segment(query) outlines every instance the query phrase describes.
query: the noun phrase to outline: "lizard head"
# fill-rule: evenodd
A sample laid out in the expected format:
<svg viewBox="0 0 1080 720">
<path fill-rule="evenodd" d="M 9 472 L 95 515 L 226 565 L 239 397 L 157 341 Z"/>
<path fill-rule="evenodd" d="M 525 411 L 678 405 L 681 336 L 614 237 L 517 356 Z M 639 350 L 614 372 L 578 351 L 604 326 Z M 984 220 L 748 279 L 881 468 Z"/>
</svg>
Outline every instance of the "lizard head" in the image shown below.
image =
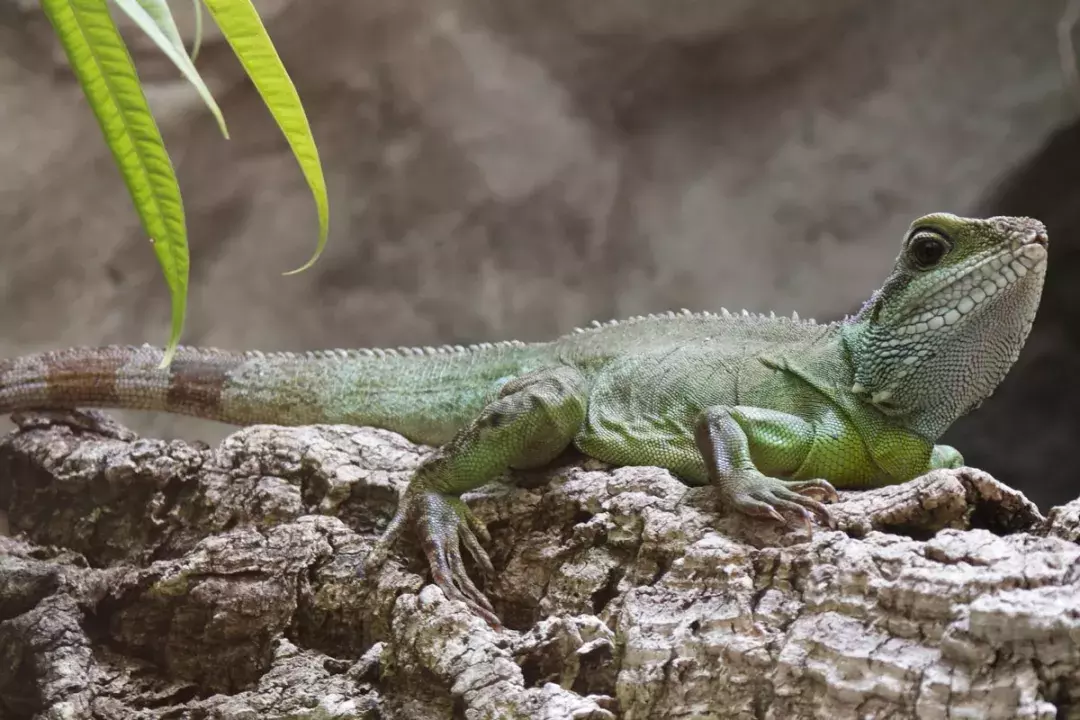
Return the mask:
<svg viewBox="0 0 1080 720">
<path fill-rule="evenodd" d="M 857 315 L 845 322 L 844 335 L 855 369 L 854 393 L 887 415 L 921 415 L 928 434 L 936 435 L 991 394 L 1014 363 L 1029 334 L 1040 299 L 1047 263 L 1047 236 L 1045 226 L 1035 219 L 1015 217 L 972 219 L 939 212 L 915 220 L 907 232 L 891 275 Z"/>
</svg>

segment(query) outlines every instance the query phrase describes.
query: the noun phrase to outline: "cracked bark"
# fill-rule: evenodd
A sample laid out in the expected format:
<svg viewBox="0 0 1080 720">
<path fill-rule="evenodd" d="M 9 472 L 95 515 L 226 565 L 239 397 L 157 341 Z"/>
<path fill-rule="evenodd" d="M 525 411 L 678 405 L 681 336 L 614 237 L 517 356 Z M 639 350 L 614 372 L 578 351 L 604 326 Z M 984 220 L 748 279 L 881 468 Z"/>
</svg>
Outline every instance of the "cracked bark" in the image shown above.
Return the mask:
<svg viewBox="0 0 1080 720">
<path fill-rule="evenodd" d="M 429 584 L 415 545 L 403 544 L 396 560 L 366 579 L 356 571 L 424 450 L 389 432 L 345 427 L 247 428 L 213 448 L 138 438 L 116 426 L 105 436 L 25 416 L 22 429 L 0 441 L 0 507 L 7 511 L 13 537 L 0 537 L 0 717 L 7 718 L 656 718 L 1080 718 L 1080 500 L 1050 511 L 1045 519 L 1024 497 L 976 470 L 938 471 L 901 486 L 841 495 L 837 531 L 776 528 L 718 514 L 708 488 L 690 488 L 655 468 L 610 468 L 580 457 L 475 494 L 471 503 L 491 530 L 496 577 L 485 579 L 486 590 L 510 630 L 496 633 Z"/>
</svg>

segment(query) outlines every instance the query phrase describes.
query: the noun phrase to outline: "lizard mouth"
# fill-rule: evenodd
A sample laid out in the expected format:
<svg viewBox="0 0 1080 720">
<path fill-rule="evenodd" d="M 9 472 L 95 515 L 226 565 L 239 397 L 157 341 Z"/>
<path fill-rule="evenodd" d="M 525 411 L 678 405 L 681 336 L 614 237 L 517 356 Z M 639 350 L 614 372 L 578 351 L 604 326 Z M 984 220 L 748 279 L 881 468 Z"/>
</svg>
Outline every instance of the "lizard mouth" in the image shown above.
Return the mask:
<svg viewBox="0 0 1080 720">
<path fill-rule="evenodd" d="M 956 324 L 964 317 L 985 304 L 995 296 L 1024 281 L 1029 275 L 1042 273 L 1047 257 L 1048 236 L 1043 232 L 1036 232 L 1000 252 L 992 254 L 946 278 L 934 286 L 902 316 L 897 332 L 901 334 L 918 334 Z"/>
</svg>

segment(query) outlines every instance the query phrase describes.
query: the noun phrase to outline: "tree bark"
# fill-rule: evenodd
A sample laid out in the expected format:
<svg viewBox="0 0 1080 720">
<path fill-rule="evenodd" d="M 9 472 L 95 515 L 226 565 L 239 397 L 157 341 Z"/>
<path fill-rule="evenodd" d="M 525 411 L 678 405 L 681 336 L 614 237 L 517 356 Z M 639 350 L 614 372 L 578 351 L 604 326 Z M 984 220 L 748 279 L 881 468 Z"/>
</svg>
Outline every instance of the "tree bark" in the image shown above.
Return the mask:
<svg viewBox="0 0 1080 720">
<path fill-rule="evenodd" d="M 98 719 L 233 718 L 626 718 L 1041 718 L 1080 718 L 1080 500 L 1042 515 L 1024 497 L 977 470 L 938 471 L 901 486 L 844 494 L 834 509 L 838 530 L 777 527 L 722 515 L 709 488 L 689 488 L 659 468 L 608 468 L 592 460 L 570 456 L 544 471 L 518 474 L 471 497 L 471 504 L 491 531 L 494 578 L 469 565 L 509 629 L 497 633 L 427 582 L 425 565 L 411 537 L 383 569 L 367 578 L 357 572 L 378 531 L 388 520 L 411 471 L 427 451 L 390 432 L 347 427 L 247 427 L 214 448 L 142 438 L 102 421 L 97 432 L 26 415 L 19 430 L 0 441 L 0 507 L 7 511 L 12 537 L 0 537 L 0 718 Z"/>
</svg>

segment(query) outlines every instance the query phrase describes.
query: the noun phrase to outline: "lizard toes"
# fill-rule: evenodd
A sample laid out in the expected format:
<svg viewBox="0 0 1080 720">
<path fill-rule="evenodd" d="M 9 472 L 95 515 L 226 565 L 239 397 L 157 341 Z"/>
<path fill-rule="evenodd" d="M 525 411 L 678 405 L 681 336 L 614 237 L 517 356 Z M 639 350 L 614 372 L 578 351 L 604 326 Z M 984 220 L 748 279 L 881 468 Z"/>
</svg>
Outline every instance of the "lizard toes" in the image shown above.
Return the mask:
<svg viewBox="0 0 1080 720">
<path fill-rule="evenodd" d="M 769 492 L 770 493 L 762 493 L 761 500 L 772 506 L 775 510 L 790 513 L 809 526 L 811 521 L 810 511 L 800 502 L 791 498 L 778 494 Z"/>
<path fill-rule="evenodd" d="M 120 424 L 102 411 L 93 409 L 73 409 L 67 410 L 45 409 L 39 410 L 16 411 L 12 413 L 12 419 L 20 428 L 25 429 L 55 425 L 64 425 L 78 432 L 87 432 L 122 441 L 129 442 L 137 439 L 138 435 Z"/>
<path fill-rule="evenodd" d="M 473 603 L 492 613 L 494 609 L 489 601 L 468 575 L 460 555 L 457 555 L 451 558 L 451 563 L 453 570 L 454 581 L 457 587 L 463 594 L 467 598 Z"/>
<path fill-rule="evenodd" d="M 826 527 L 833 528 L 835 524 L 826 506 L 817 499 L 835 495 L 835 491 L 829 483 L 823 480 L 808 480 L 791 482 L 764 476 L 757 476 L 742 483 L 741 487 L 736 487 L 729 499 L 730 506 L 736 511 L 756 518 L 767 519 L 787 524 L 786 516 L 793 516 L 805 526 L 812 535 L 812 521 L 815 516 Z"/>
<path fill-rule="evenodd" d="M 839 496 L 834 487 L 827 481 L 823 479 L 811 479 L 813 480 L 791 481 L 786 483 L 787 489 L 799 494 L 810 497 L 821 502 L 836 502 Z"/>
<path fill-rule="evenodd" d="M 780 523 L 786 522 L 784 517 L 779 513 L 771 502 L 759 500 L 748 494 L 734 497 L 731 502 L 733 511 L 756 518 L 769 520 Z"/>
<path fill-rule="evenodd" d="M 443 553 L 437 568 L 432 564 L 432 580 L 443 592 L 447 599 L 461 602 L 468 607 L 471 612 L 485 620 L 492 628 L 498 630 L 502 628 L 501 622 L 494 612 L 489 602 L 470 580 L 464 570 L 459 556 L 456 561 L 448 560 Z M 448 574 L 444 570 L 452 565 L 455 567 Z"/>
<path fill-rule="evenodd" d="M 407 510 L 404 500 L 402 500 L 396 513 L 381 535 L 375 542 L 357 572 L 359 576 L 366 577 L 378 570 L 386 561 L 394 545 L 403 533 L 406 525 Z"/>
<path fill-rule="evenodd" d="M 471 530 L 470 528 L 461 528 L 460 535 L 462 541 L 466 548 L 485 574 L 490 577 L 495 573 L 494 567 L 489 555 L 486 550 L 482 547 L 481 542 Z"/>
<path fill-rule="evenodd" d="M 466 604 L 472 612 L 485 621 L 494 630 L 499 631 L 504 629 L 500 619 L 493 612 L 466 599 Z"/>
<path fill-rule="evenodd" d="M 487 544 L 491 543 L 491 537 L 484 523 L 480 521 L 468 506 L 461 502 L 459 513 L 465 518 L 467 530 L 474 534 L 480 543 Z"/>
<path fill-rule="evenodd" d="M 785 489 L 778 493 L 777 504 L 783 503 L 783 507 L 797 506 L 809 522 L 809 512 L 813 513 L 824 526 L 832 528 L 836 525 L 827 507 L 817 500 L 807 496 L 805 493 Z"/>
<path fill-rule="evenodd" d="M 485 569 L 491 566 L 490 560 L 479 545 L 466 517 L 467 507 L 462 503 L 432 493 L 425 496 L 421 522 L 419 528 L 423 549 L 428 561 L 433 581 L 443 592 L 448 599 L 461 601 L 475 614 L 481 617 L 496 629 L 502 627 L 490 603 L 467 574 L 461 554 L 462 542 L 473 554 L 477 549 L 488 562 L 479 561 Z"/>
</svg>

